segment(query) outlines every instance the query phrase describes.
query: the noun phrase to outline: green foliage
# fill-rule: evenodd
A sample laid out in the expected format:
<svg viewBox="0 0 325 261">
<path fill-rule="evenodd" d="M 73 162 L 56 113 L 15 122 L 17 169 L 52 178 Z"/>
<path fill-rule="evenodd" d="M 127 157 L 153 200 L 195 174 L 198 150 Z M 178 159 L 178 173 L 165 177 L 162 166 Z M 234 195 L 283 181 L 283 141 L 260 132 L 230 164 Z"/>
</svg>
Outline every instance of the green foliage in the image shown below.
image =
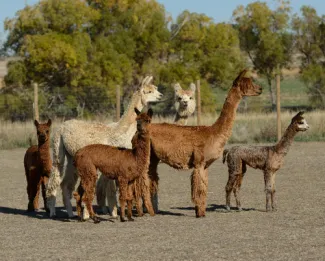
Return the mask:
<svg viewBox="0 0 325 261">
<path fill-rule="evenodd" d="M 236 9 L 233 14 L 233 17 L 236 22 L 236 28 L 238 28 L 240 39 L 241 47 L 248 55 L 256 70 L 267 78 L 271 95 L 271 101 L 274 108 L 275 106 L 275 101 L 271 84 L 271 80 L 276 72 L 277 65 L 281 68 L 287 66 L 291 59 L 293 50 L 293 39 L 288 29 L 289 23 L 289 13 L 290 9 L 288 5 L 290 1 L 280 1 L 281 5 L 275 10 L 271 10 L 266 3 L 260 2 L 253 2 L 245 7 L 241 6 Z"/>
<path fill-rule="evenodd" d="M 303 6 L 301 9 L 302 16 L 295 15 L 292 22 L 292 27 L 295 33 L 296 47 L 302 55 L 301 69 L 302 71 L 302 79 L 307 86 L 311 104 L 315 107 L 325 109 L 325 66 L 324 62 L 325 56 L 325 16 L 318 16 L 316 11 L 314 8 L 307 6 Z"/>
<path fill-rule="evenodd" d="M 206 15 L 185 11 L 179 16 L 174 24 L 166 13 L 164 6 L 155 1 L 137 0 L 44 0 L 32 6 L 28 6 L 17 12 L 16 16 L 5 20 L 5 28 L 8 32 L 8 37 L 4 45 L 4 50 L 13 52 L 21 58 L 9 64 L 6 80 L 6 91 L 0 95 L 7 105 L 19 88 L 32 93 L 31 82 L 39 83 L 40 110 L 43 115 L 52 116 L 74 117 L 104 113 L 114 113 L 116 100 L 115 94 L 117 85 L 121 86 L 123 101 L 127 101 L 145 75 L 153 75 L 167 101 L 157 105 L 158 113 L 168 114 L 173 112 L 173 83 L 178 82 L 186 88 L 192 82 L 201 79 L 202 112 L 214 112 L 216 108 L 213 88 L 229 88 L 233 79 L 244 66 L 244 58 L 240 50 L 238 32 L 229 24 L 216 24 Z M 17 103 L 19 111 L 23 113 L 26 106 L 32 107 L 32 99 L 26 99 L 25 104 Z M 6 114 L 9 119 L 12 112 L 8 110 Z"/>
</svg>

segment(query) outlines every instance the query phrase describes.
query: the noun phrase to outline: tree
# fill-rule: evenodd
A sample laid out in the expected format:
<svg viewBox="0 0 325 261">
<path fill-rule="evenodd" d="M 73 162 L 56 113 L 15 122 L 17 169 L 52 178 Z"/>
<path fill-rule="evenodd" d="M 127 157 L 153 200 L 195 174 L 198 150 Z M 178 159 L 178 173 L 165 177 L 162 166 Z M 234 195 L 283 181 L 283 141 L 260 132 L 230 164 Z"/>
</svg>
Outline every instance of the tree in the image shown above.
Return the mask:
<svg viewBox="0 0 325 261">
<path fill-rule="evenodd" d="M 301 11 L 302 15 L 295 14 L 292 21 L 292 28 L 294 32 L 295 40 L 295 45 L 298 51 L 301 55 L 301 63 L 302 79 L 307 86 L 310 97 L 311 104 L 316 107 L 324 109 L 325 107 L 325 65 L 324 61 L 325 57 L 325 16 L 318 16 L 316 11 L 314 8 L 307 6 L 302 6 Z"/>
<path fill-rule="evenodd" d="M 246 7 L 240 5 L 233 13 L 234 23 L 239 32 L 241 47 L 247 54 L 249 58 L 258 72 L 266 77 L 269 88 L 271 104 L 274 111 L 275 107 L 275 102 L 274 91 L 272 86 L 272 82 L 277 66 L 281 68 L 287 66 L 291 60 L 293 48 L 293 42 L 292 35 L 288 32 L 289 20 L 289 1 L 280 1 L 281 5 L 275 10 L 271 10 L 266 3 L 260 2 L 255 2 L 247 5 Z"/>
</svg>

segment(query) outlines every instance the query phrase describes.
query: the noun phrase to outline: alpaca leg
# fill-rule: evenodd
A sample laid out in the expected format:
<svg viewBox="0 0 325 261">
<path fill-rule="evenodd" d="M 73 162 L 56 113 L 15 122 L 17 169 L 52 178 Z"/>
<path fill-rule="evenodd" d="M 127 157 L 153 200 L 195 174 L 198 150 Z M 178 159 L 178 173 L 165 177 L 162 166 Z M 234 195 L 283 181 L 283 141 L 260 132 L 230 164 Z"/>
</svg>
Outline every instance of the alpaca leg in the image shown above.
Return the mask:
<svg viewBox="0 0 325 261">
<path fill-rule="evenodd" d="M 236 179 L 233 190 L 234 196 L 235 196 L 237 209 L 240 211 L 242 210 L 241 206 L 240 197 L 240 190 L 242 182 L 243 175 L 242 174 L 238 174 L 237 176 L 236 174 Z"/>
<path fill-rule="evenodd" d="M 67 153 L 64 147 L 63 141 L 61 137 L 61 129 L 60 129 L 55 133 L 53 141 L 53 165 L 51 173 L 46 189 L 46 194 L 48 207 L 50 210 L 50 217 L 54 217 L 56 215 L 55 211 L 56 199 L 57 190 L 60 186 L 61 180 L 62 175 L 63 177 L 63 172 L 64 166 L 65 156 Z"/>
<path fill-rule="evenodd" d="M 44 204 L 44 209 L 47 211 L 45 212 L 49 212 L 49 209 L 47 204 L 46 191 L 46 186 L 48 183 L 48 177 L 44 176 L 43 175 L 41 184 L 42 186 L 42 196 Z"/>
<path fill-rule="evenodd" d="M 264 174 L 265 187 L 266 199 L 266 210 L 267 212 L 271 211 L 271 203 L 270 205 L 272 190 L 272 180 L 271 182 L 272 177 L 272 173 L 268 171 L 265 171 Z"/>
<path fill-rule="evenodd" d="M 78 177 L 76 173 L 76 170 L 73 164 L 73 158 L 69 155 L 67 155 L 67 164 L 64 178 L 61 184 L 63 198 L 63 202 L 68 214 L 69 218 L 75 217 L 74 216 L 71 201 L 73 191 L 74 191 L 76 183 L 77 183 Z"/>
<path fill-rule="evenodd" d="M 206 205 L 207 188 L 208 184 L 208 172 L 202 165 L 200 166 L 195 168 L 191 176 L 191 184 L 192 200 L 195 205 L 195 207 L 196 217 L 205 217 Z"/>
<path fill-rule="evenodd" d="M 100 221 L 96 215 L 95 214 L 93 210 L 92 204 L 94 197 L 96 185 L 97 176 L 97 172 L 96 171 L 93 173 L 91 173 L 90 177 L 85 180 L 83 180 L 81 184 L 82 184 L 84 190 L 84 194 L 80 197 L 81 204 L 83 200 L 84 197 L 85 204 L 89 214 L 89 216 L 94 222 L 95 223 L 99 223 Z"/>
<path fill-rule="evenodd" d="M 231 208 L 231 193 L 233 189 L 236 179 L 236 174 L 232 172 L 229 172 L 229 176 L 227 184 L 225 188 L 226 192 L 226 208 L 229 212 Z"/>
<path fill-rule="evenodd" d="M 100 174 L 97 182 L 96 189 L 96 194 L 97 204 L 101 209 L 103 214 L 108 214 L 108 210 L 106 206 L 106 191 L 105 189 L 108 178 L 101 174 Z"/>
<path fill-rule="evenodd" d="M 144 203 L 145 206 L 151 217 L 155 215 L 154 207 L 153 209 L 152 199 L 149 197 L 151 196 L 150 189 L 150 183 L 149 176 L 146 174 L 144 174 L 144 176 L 142 178 L 141 190 Z M 155 201 L 154 202 L 158 209 L 158 197 L 156 192 L 154 196 Z M 138 179 L 137 183 L 139 181 Z M 159 210 L 157 209 L 157 211 Z"/>
<path fill-rule="evenodd" d="M 118 214 L 117 197 L 117 190 L 116 181 L 111 179 L 106 178 L 107 180 L 105 190 L 105 196 L 107 197 L 107 201 L 109 210 L 112 217 L 117 218 Z"/>
<path fill-rule="evenodd" d="M 34 211 L 38 209 L 38 195 L 40 183 L 40 180 L 41 178 L 36 168 L 32 168 L 29 170 L 28 183 L 27 188 L 29 201 L 28 206 L 28 211 Z"/>
<path fill-rule="evenodd" d="M 159 211 L 158 187 L 159 177 L 157 171 L 159 160 L 155 154 L 153 153 L 151 153 L 149 169 L 148 176 L 149 174 L 150 184 L 150 190 L 152 205 L 155 213 L 158 213 Z"/>
<path fill-rule="evenodd" d="M 125 222 L 125 209 L 127 194 L 128 185 L 126 181 L 123 181 L 119 180 L 119 189 L 120 193 L 119 197 L 120 205 L 120 220 L 121 222 Z"/>
<path fill-rule="evenodd" d="M 127 202 L 127 217 L 129 221 L 134 221 L 134 219 L 132 218 L 133 196 L 133 192 L 134 186 L 133 182 L 132 182 L 128 184 L 127 191 L 127 198 L 126 196 Z"/>
<path fill-rule="evenodd" d="M 273 211 L 277 211 L 277 207 L 275 193 L 276 192 L 275 187 L 275 174 L 274 172 L 271 178 L 272 189 L 271 194 L 271 201 L 272 209 Z"/>
</svg>

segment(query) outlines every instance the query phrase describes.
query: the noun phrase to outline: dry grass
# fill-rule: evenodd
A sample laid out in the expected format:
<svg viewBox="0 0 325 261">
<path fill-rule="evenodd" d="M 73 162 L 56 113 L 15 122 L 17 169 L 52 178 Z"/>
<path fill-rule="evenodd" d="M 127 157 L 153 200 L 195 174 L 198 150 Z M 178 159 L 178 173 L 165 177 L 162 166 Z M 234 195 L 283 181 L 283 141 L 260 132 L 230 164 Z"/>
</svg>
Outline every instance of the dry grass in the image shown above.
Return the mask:
<svg viewBox="0 0 325 261">
<path fill-rule="evenodd" d="M 228 143 L 247 143 L 274 142 L 276 139 L 276 113 L 250 113 L 244 114 L 238 113 L 235 122 L 233 129 L 233 133 Z M 36 144 L 36 137 L 35 128 L 32 121 L 24 123 L 18 122 L 13 123 L 6 121 L 0 121 L 0 149 L 9 149 L 29 146 L 31 140 L 33 144 Z M 296 140 L 303 141 L 325 141 L 325 111 L 305 112 L 305 117 L 311 128 L 306 132 L 296 136 Z M 295 113 L 284 112 L 282 115 L 282 131 L 284 131 L 289 124 L 291 119 Z M 201 124 L 204 125 L 211 125 L 219 115 L 206 115 L 202 117 Z M 174 119 L 173 117 L 156 117 L 153 122 L 167 122 L 172 123 Z M 54 120 L 52 127 L 52 134 L 53 134 L 62 121 L 60 120 Z M 196 125 L 196 117 L 189 118 L 189 125 Z M 105 123 L 109 123 L 109 120 L 104 120 Z"/>
</svg>

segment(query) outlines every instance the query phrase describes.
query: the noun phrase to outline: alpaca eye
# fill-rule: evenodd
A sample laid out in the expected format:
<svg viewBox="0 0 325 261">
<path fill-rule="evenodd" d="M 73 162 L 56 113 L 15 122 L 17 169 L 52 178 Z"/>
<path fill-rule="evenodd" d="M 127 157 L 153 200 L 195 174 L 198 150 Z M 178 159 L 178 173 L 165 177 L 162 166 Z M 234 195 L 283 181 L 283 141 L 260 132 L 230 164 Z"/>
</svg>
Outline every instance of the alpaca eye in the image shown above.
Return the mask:
<svg viewBox="0 0 325 261">
<path fill-rule="evenodd" d="M 190 100 L 194 99 L 192 98 L 194 97 L 190 97 Z"/>
<path fill-rule="evenodd" d="M 152 93 L 152 91 L 149 91 L 149 93 Z"/>
<path fill-rule="evenodd" d="M 46 133 L 48 134 L 49 132 L 47 129 Z"/>
<path fill-rule="evenodd" d="M 178 100 L 181 101 L 181 97 L 178 97 Z"/>
<path fill-rule="evenodd" d="M 40 135 L 40 133 L 41 132 L 37 131 L 37 135 Z"/>
</svg>

